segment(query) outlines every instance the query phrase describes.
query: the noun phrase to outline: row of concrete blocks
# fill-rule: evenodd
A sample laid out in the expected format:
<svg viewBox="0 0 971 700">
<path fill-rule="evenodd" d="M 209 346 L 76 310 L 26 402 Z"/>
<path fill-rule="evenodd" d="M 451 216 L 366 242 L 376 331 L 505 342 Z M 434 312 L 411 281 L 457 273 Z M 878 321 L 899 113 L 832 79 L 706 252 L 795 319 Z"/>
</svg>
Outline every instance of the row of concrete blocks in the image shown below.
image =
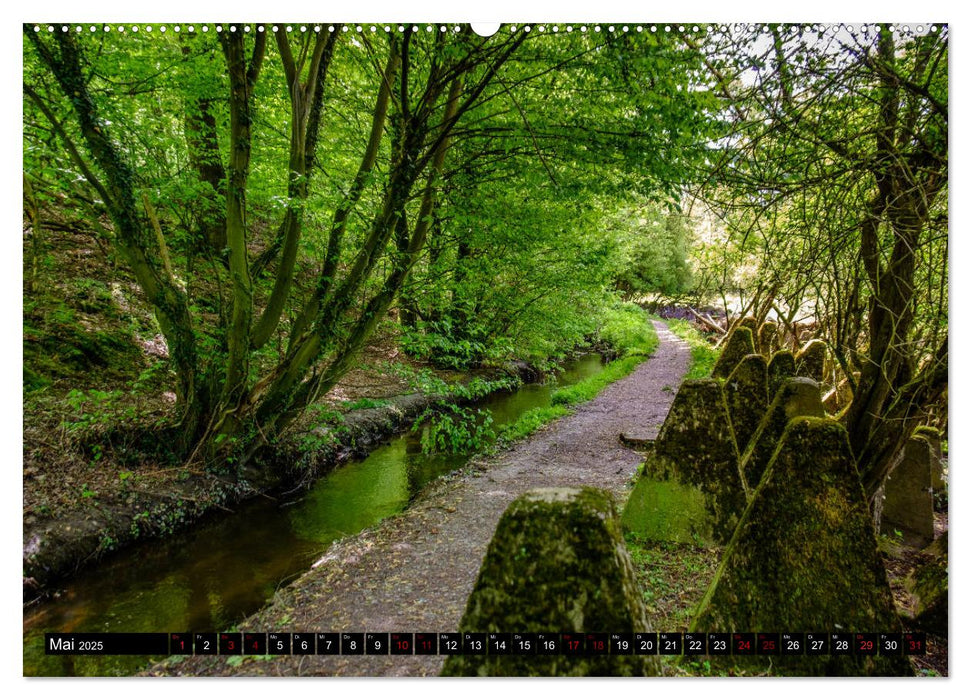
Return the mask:
<svg viewBox="0 0 971 700">
<path fill-rule="evenodd" d="M 541 489 L 521 496 L 503 513 L 460 625 L 462 631 L 607 631 L 632 632 L 652 630 L 623 540 L 623 528 L 649 539 L 725 545 L 717 572 L 692 619 L 690 631 L 771 630 L 775 631 L 860 630 L 900 631 L 901 627 L 878 549 L 872 521 L 844 427 L 826 416 L 816 379 L 794 376 L 797 371 L 820 376 L 824 346 L 811 343 L 796 356 L 776 352 L 770 361 L 755 353 L 750 334 L 740 351 L 729 342 L 722 355 L 737 353 L 715 367 L 712 379 L 684 382 L 620 519 L 609 493 L 595 489 Z M 654 657 L 467 656 L 447 659 L 444 675 L 658 675 L 663 669 Z M 911 666 L 904 657 L 783 657 L 774 659 L 775 672 L 803 675 L 911 675 Z M 743 664 L 769 663 L 753 656 Z"/>
</svg>

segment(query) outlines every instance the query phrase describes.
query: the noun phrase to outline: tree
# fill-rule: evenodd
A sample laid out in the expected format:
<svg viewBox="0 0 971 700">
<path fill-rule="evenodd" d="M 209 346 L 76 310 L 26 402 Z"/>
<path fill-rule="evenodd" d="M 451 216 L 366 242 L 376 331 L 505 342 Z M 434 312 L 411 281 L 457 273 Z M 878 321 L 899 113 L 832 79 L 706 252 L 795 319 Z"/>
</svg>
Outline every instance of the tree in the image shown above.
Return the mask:
<svg viewBox="0 0 971 700">
<path fill-rule="evenodd" d="M 184 144 L 166 143 L 172 159 L 193 164 L 210 195 L 198 218 L 203 221 L 202 255 L 212 263 L 216 277 L 206 291 L 189 286 L 173 266 L 167 240 L 144 191 L 156 184 L 145 152 L 116 141 L 104 94 L 120 74 L 103 72 L 111 62 L 85 46 L 110 41 L 66 32 L 45 36 L 24 27 L 38 61 L 35 80 L 44 69 L 54 77 L 63 97 L 42 94 L 25 78 L 24 93 L 56 128 L 73 161 L 97 193 L 113 224 L 114 242 L 131 269 L 154 312 L 168 345 L 177 380 L 179 439 L 184 453 L 207 457 L 241 452 L 246 459 L 338 380 L 391 303 L 424 245 L 452 130 L 483 96 L 500 69 L 524 39 L 523 33 L 487 42 L 468 32 L 421 35 L 389 33 L 386 40 L 357 39 L 344 43 L 342 32 L 306 32 L 292 38 L 286 31 L 253 31 L 242 25 L 229 25 L 210 37 L 183 42 L 159 38 L 159 51 L 146 57 L 144 49 L 128 58 L 128 63 L 169 61 L 184 68 L 209 62 L 207 78 L 185 88 Z M 304 241 L 305 213 L 319 167 L 318 150 L 328 112 L 324 97 L 333 63 L 344 59 L 357 65 L 344 76 L 357 91 L 371 92 L 370 124 L 353 178 L 336 197 L 323 255 L 310 291 L 295 286 L 298 254 Z M 273 235 L 260 240 L 253 227 L 251 171 L 264 168 L 285 172 L 285 203 Z M 282 170 L 272 125 L 257 120 L 262 109 L 272 113 L 287 129 L 288 148 Z M 140 135 L 158 124 L 135 109 L 131 130 Z M 56 114 L 69 100 L 74 124 Z M 162 79 L 153 79 L 149 91 L 167 94 Z M 189 77 L 174 69 L 162 72 L 168 80 Z M 222 215 L 214 222 L 212 202 L 222 200 Z M 283 340 L 277 352 L 267 345 L 274 335 Z M 396 124 L 393 144 L 386 137 L 388 122 Z M 285 309 L 290 311 L 286 332 L 280 333 Z M 222 99 L 208 90 L 221 81 Z M 216 319 L 195 305 L 203 299 Z M 350 236 L 354 252 L 343 255 Z M 212 80 L 222 70 L 226 80 Z M 225 300 L 216 309 L 211 299 Z"/>
<path fill-rule="evenodd" d="M 734 130 L 726 138 L 707 197 L 730 218 L 740 238 L 759 237 L 765 242 L 760 269 L 774 278 L 773 293 L 785 287 L 814 301 L 816 316 L 853 391 L 853 401 L 844 417 L 868 495 L 876 493 L 909 431 L 927 417 L 947 388 L 946 252 L 947 172 L 947 27 L 937 27 L 923 35 L 907 34 L 886 25 L 854 32 L 835 27 L 768 26 L 753 33 L 723 32 L 709 62 L 729 109 Z M 918 271 L 920 259 L 929 264 Z"/>
<path fill-rule="evenodd" d="M 547 33 L 530 39 L 510 61 L 500 83 L 505 89 L 472 113 L 469 124 L 457 130 L 450 163 L 443 174 L 443 195 L 426 254 L 411 271 L 401 310 L 413 353 L 443 364 L 464 366 L 505 355 L 516 347 L 523 357 L 540 363 L 596 331 L 598 318 L 614 296 L 618 268 L 628 265 L 633 238 L 641 234 L 626 224 L 634 205 L 659 212 L 659 202 L 677 202 L 693 167 L 700 163 L 711 128 L 707 113 L 712 97 L 697 83 L 701 57 L 676 34 Z M 670 218 L 665 236 L 643 235 L 642 256 L 664 257 L 667 271 L 677 271 L 664 283 L 683 284 L 686 270 L 677 218 Z"/>
<path fill-rule="evenodd" d="M 543 302 L 574 303 L 573 322 L 605 286 L 596 261 L 611 252 L 598 242 L 587 194 L 630 188 L 639 192 L 678 191 L 685 164 L 702 150 L 705 93 L 690 90 L 698 57 L 676 38 L 613 34 L 554 37 L 508 30 L 488 39 L 431 26 L 404 33 L 226 25 L 207 32 L 138 36 L 83 26 L 80 32 L 44 32 L 25 25 L 25 119 L 32 148 L 57 162 L 58 176 L 45 184 L 83 196 L 92 219 L 106 214 L 111 223 L 103 235 L 125 262 L 154 312 L 174 370 L 178 415 L 171 441 L 187 459 L 246 464 L 339 380 L 404 289 L 402 316 L 451 318 L 465 336 L 507 337 L 555 308 Z M 450 307 L 433 308 L 414 293 L 446 267 Z M 498 215 L 482 204 L 489 198 L 509 205 L 520 197 L 514 187 L 545 192 Z M 578 334 L 574 327 L 548 325 L 552 342 Z M 574 252 L 589 258 L 584 275 L 571 272 Z M 531 255 L 543 250 L 556 257 L 556 271 Z M 631 52 L 638 39 L 652 51 Z M 31 156 L 25 164 L 28 175 L 39 158 Z M 524 246 L 502 248 L 503 238 Z M 52 134 L 63 150 L 51 152 Z"/>
</svg>

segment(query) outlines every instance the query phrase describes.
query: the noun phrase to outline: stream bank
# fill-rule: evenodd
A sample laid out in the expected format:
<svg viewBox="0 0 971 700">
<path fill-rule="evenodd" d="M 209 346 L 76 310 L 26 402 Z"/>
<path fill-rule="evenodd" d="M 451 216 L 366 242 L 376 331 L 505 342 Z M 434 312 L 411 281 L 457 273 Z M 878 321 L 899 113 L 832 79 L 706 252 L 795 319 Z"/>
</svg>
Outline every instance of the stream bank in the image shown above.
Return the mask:
<svg viewBox="0 0 971 700">
<path fill-rule="evenodd" d="M 145 466 L 119 468 L 120 483 L 114 492 L 95 491 L 83 483 L 77 504 L 65 512 L 46 514 L 43 509 L 25 514 L 23 540 L 23 604 L 35 603 L 51 593 L 54 587 L 110 554 L 145 540 L 170 537 L 209 517 L 221 517 L 247 501 L 261 497 L 285 499 L 346 462 L 363 457 L 390 437 L 408 428 L 426 409 L 456 397 L 439 394 L 410 393 L 392 397 L 376 406 L 347 411 L 328 423 L 310 427 L 287 438 L 263 463 L 270 461 L 281 468 L 250 473 L 251 479 L 233 480 L 207 471 Z M 490 373 L 485 380 L 492 383 L 491 393 L 502 392 L 538 377 L 536 370 L 525 363 L 510 363 L 507 368 Z M 160 483 L 142 482 L 141 478 L 162 472 L 180 472 Z M 25 474 L 25 479 L 57 478 L 58 474 Z M 111 465 L 102 463 L 101 468 L 111 470 Z M 272 474 L 272 481 L 265 480 L 266 473 Z"/>
<path fill-rule="evenodd" d="M 334 453 L 347 463 L 323 476 L 311 487 L 273 498 L 256 498 L 240 504 L 231 515 L 217 512 L 196 522 L 192 528 L 114 553 L 61 586 L 52 599 L 24 610 L 24 673 L 30 675 L 127 675 L 148 661 L 138 657 L 45 657 L 39 647 L 44 631 L 151 631 L 181 629 L 227 629 L 271 599 L 277 590 L 310 567 L 337 540 L 345 539 L 408 507 L 436 479 L 465 465 L 468 455 L 422 454 L 420 434 L 410 431 L 380 444 L 356 441 L 356 450 L 373 449 L 365 460 L 355 460 L 348 447 Z M 602 359 L 596 353 L 573 360 L 552 382 L 524 385 L 514 391 L 498 392 L 476 403 L 498 426 L 511 424 L 528 410 L 549 405 L 555 390 L 603 373 Z M 361 420 L 349 421 L 359 427 L 353 433 L 375 434 L 376 426 L 387 428 L 392 424 L 379 418 L 387 412 L 374 408 Z M 415 402 L 407 411 L 417 415 L 422 402 Z"/>
<path fill-rule="evenodd" d="M 334 545 L 303 576 L 276 591 L 270 604 L 237 625 L 239 631 L 312 632 L 410 631 L 415 632 L 456 631 L 495 525 L 508 504 L 524 491 L 538 487 L 587 485 L 608 490 L 622 502 L 642 456 L 622 444 L 619 435 L 635 433 L 649 439 L 658 432 L 690 361 L 690 348 L 659 322 L 653 322 L 661 342 L 653 356 L 626 377 L 606 387 L 597 397 L 502 453 L 474 460 L 464 469 L 432 484 L 403 512 Z M 320 656 L 173 657 L 149 670 L 150 675 L 217 675 L 295 676 L 300 675 L 413 676 L 437 675 L 443 656 Z"/>
</svg>

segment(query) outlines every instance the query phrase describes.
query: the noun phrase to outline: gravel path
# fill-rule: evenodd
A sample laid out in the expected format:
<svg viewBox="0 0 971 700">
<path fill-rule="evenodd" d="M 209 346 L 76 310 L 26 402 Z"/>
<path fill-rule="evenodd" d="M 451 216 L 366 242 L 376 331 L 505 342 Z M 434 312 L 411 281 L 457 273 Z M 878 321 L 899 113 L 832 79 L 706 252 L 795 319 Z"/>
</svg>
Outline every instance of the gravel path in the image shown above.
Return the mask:
<svg viewBox="0 0 971 700">
<path fill-rule="evenodd" d="M 486 549 L 501 514 L 516 496 L 532 488 L 551 486 L 593 486 L 609 490 L 622 502 L 630 479 L 642 459 L 620 442 L 619 435 L 653 438 L 657 434 L 690 361 L 690 350 L 664 324 L 654 321 L 660 342 L 654 356 L 625 378 L 607 387 L 598 397 L 503 453 L 475 462 L 472 468 L 438 481 L 407 510 L 358 535 L 335 544 L 313 569 L 279 592 L 268 606 L 239 625 L 241 631 L 366 632 L 456 632 Z M 153 668 L 152 675 L 270 675 L 424 676 L 439 673 L 444 656 L 328 656 L 244 657 L 242 663 L 231 667 L 221 658 L 199 656 Z"/>
</svg>

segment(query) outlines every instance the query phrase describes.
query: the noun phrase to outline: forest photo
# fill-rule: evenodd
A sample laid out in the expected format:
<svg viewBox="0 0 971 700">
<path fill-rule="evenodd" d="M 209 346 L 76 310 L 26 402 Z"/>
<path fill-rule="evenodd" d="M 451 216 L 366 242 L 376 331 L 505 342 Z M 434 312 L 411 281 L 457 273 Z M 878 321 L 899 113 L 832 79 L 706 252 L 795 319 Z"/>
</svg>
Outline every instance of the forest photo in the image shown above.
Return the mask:
<svg viewBox="0 0 971 700">
<path fill-rule="evenodd" d="M 947 24 L 307 23 L 23 24 L 23 672 L 25 676 L 431 676 L 948 676 L 949 31 Z"/>
</svg>

